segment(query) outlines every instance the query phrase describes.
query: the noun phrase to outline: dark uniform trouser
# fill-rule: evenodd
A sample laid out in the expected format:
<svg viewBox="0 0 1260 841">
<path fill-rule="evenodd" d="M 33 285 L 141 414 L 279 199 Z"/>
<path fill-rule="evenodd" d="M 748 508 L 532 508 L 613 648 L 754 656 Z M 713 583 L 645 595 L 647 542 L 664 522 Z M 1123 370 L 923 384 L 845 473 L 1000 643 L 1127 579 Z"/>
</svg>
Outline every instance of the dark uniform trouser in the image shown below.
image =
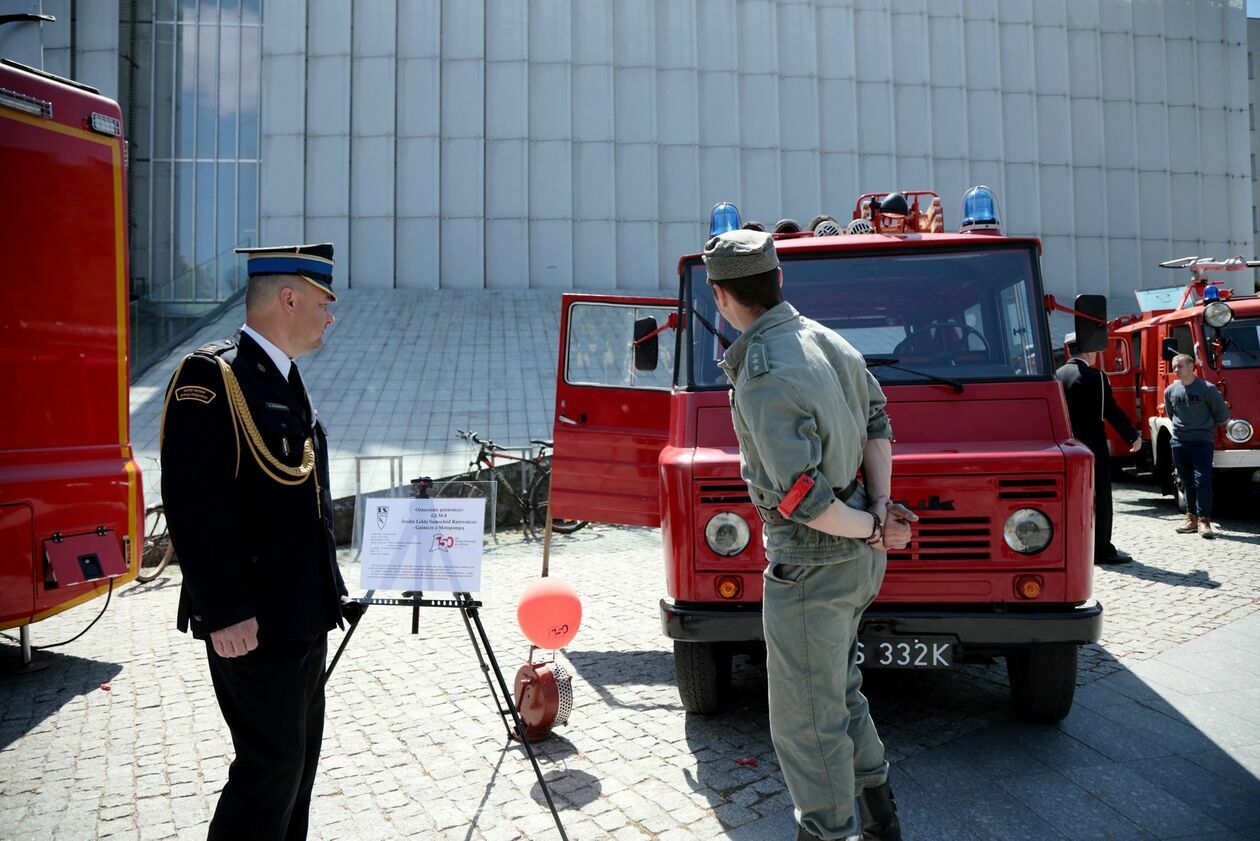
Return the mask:
<svg viewBox="0 0 1260 841">
<path fill-rule="evenodd" d="M 1116 555 L 1116 549 L 1112 543 L 1113 505 L 1112 494 L 1111 461 L 1105 443 L 1101 449 L 1095 450 L 1094 472 L 1095 490 L 1095 524 L 1094 561 L 1108 560 Z"/>
<path fill-rule="evenodd" d="M 808 566 L 769 563 L 764 576 L 763 622 L 766 641 L 771 737 L 794 805 L 797 823 L 822 839 L 844 838 L 861 832 L 854 810 L 854 799 L 863 790 L 881 785 L 889 774 L 883 746 L 869 713 L 868 701 L 861 692 L 862 675 L 857 664 L 857 633 L 862 615 L 876 597 L 886 569 L 886 553 L 867 550 L 858 558 L 835 564 Z"/>
<path fill-rule="evenodd" d="M 230 841 L 258 839 L 293 841 L 306 838 L 310 800 L 321 746 L 324 716 L 324 692 L 320 685 L 326 657 L 327 637 L 322 635 L 308 640 L 263 642 L 249 655 L 233 658 L 220 658 L 207 639 L 209 667 L 220 709 L 230 730 L 236 753 L 210 825 L 208 839 Z"/>
</svg>

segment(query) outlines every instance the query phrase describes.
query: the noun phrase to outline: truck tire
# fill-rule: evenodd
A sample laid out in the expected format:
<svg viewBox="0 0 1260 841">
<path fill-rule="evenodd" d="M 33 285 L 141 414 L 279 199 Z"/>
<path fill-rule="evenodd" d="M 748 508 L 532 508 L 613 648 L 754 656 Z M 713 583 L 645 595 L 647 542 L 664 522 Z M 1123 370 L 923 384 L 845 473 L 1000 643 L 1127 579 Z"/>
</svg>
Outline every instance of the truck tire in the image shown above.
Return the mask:
<svg viewBox="0 0 1260 841">
<path fill-rule="evenodd" d="M 1158 450 L 1157 457 L 1153 469 L 1154 474 L 1162 494 L 1173 496 L 1177 495 L 1177 477 L 1172 462 L 1170 438 L 1167 433 L 1161 433 L 1158 437 L 1157 446 Z"/>
<path fill-rule="evenodd" d="M 1173 481 L 1174 496 L 1178 509 L 1183 513 L 1187 512 L 1188 506 L 1187 498 L 1182 484 L 1178 475 L 1174 474 Z"/>
<path fill-rule="evenodd" d="M 1078 650 L 1075 644 L 1047 644 L 1011 652 L 1006 656 L 1012 698 L 1020 715 L 1028 721 L 1046 724 L 1056 723 L 1067 716 L 1072 706 L 1076 686 Z"/>
<path fill-rule="evenodd" d="M 732 655 L 728 648 L 721 643 L 674 641 L 674 658 L 677 684 L 681 702 L 686 711 L 703 715 L 711 715 L 718 711 L 730 685 Z"/>
</svg>

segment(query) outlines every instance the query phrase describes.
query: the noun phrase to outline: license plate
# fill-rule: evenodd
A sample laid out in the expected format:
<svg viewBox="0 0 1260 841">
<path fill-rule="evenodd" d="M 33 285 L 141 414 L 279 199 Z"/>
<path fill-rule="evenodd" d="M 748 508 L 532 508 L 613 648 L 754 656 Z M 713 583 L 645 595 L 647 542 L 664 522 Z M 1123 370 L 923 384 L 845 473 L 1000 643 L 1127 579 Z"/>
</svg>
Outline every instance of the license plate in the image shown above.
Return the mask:
<svg viewBox="0 0 1260 841">
<path fill-rule="evenodd" d="M 909 638 L 905 637 L 882 637 L 864 636 L 858 642 L 857 665 L 872 668 L 895 668 L 918 669 L 948 668 L 953 665 L 953 644 L 951 639 L 939 637 Z"/>
</svg>

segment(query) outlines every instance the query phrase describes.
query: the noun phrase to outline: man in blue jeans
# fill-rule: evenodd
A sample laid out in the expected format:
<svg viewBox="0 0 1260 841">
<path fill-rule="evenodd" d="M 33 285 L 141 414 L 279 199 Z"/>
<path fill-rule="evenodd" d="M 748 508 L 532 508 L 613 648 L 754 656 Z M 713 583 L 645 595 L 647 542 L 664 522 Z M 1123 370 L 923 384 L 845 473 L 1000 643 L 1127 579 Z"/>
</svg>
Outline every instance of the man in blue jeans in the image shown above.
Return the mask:
<svg viewBox="0 0 1260 841">
<path fill-rule="evenodd" d="M 1216 537 L 1211 525 L 1212 476 L 1215 430 L 1229 419 L 1229 414 L 1223 398 L 1215 386 L 1196 376 L 1193 357 L 1183 354 L 1172 359 L 1171 369 L 1179 378 L 1164 391 L 1164 409 L 1172 424 L 1172 456 L 1186 500 L 1187 520 L 1175 530 L 1185 534 L 1198 532 L 1205 540 Z"/>
</svg>

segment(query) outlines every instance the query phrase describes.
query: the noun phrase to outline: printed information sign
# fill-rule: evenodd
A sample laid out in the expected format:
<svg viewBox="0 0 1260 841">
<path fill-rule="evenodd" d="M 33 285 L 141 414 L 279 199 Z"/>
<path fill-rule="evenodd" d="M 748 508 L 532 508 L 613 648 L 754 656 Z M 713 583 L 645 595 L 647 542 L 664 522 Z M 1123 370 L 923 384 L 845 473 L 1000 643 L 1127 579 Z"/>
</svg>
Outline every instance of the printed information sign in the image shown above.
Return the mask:
<svg viewBox="0 0 1260 841">
<path fill-rule="evenodd" d="M 403 499 L 383 497 L 362 497 L 363 509 L 360 586 L 365 589 L 463 592 L 476 593 L 480 588 L 486 501 L 480 498 Z"/>
</svg>

